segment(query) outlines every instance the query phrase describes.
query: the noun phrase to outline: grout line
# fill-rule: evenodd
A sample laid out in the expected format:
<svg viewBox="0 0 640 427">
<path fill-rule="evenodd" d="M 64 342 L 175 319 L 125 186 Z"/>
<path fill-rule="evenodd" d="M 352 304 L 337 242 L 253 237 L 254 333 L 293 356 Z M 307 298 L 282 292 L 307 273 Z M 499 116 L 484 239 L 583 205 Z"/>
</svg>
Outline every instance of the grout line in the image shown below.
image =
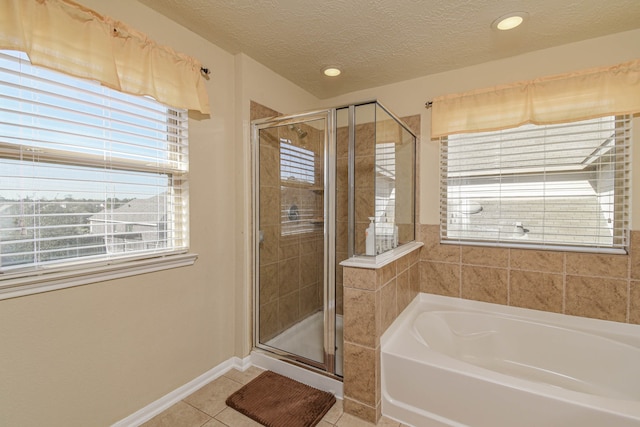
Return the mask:
<svg viewBox="0 0 640 427">
<path fill-rule="evenodd" d="M 201 427 L 205 425 L 213 420 L 215 420 L 215 418 L 211 417 L 210 416 L 209 420 L 206 421 L 202 424 L 199 426 Z M 216 421 L 220 422 L 217 420 L 216 420 Z"/>
<path fill-rule="evenodd" d="M 631 299 L 631 280 L 627 278 L 627 287 L 626 316 L 626 323 L 630 323 Z"/>
<path fill-rule="evenodd" d="M 512 306 L 511 295 L 512 270 L 511 260 L 512 254 L 512 250 L 510 247 L 507 251 L 507 302 L 507 306 Z"/>
<path fill-rule="evenodd" d="M 190 395 L 181 400 L 181 401 L 199 412 L 209 417 L 209 421 L 208 419 L 207 422 L 211 421 L 216 416 L 213 416 L 205 412 L 199 408 L 185 401 L 185 399 L 192 395 Z M 163 413 L 166 412 L 165 410 Z M 194 392 L 195 393 L 198 391 Z"/>
<path fill-rule="evenodd" d="M 462 266 L 463 268 L 462 259 L 460 255 L 460 260 L 457 265 L 458 267 L 458 273 L 459 279 L 458 288 L 458 298 L 463 298 L 463 271 Z"/>
<path fill-rule="evenodd" d="M 630 323 L 631 319 L 631 285 L 632 267 L 632 263 L 631 254 L 628 250 L 627 257 L 627 296 L 626 323 Z M 633 231 L 630 232 L 629 240 L 631 241 L 631 234 Z M 631 248 L 631 242 L 629 242 L 629 248 Z"/>
<path fill-rule="evenodd" d="M 563 253 L 562 258 L 563 256 L 562 278 L 563 276 L 562 285 L 562 314 L 566 314 L 566 304 L 567 282 L 567 272 L 566 274 L 567 266 L 567 260 L 566 253 Z"/>
</svg>

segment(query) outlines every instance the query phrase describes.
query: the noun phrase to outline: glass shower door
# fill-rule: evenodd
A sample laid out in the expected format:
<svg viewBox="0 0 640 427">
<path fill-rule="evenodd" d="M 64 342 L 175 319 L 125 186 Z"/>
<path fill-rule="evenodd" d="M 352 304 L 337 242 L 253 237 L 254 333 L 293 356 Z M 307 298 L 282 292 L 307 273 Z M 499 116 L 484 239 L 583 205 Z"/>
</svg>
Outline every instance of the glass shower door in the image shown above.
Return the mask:
<svg viewBox="0 0 640 427">
<path fill-rule="evenodd" d="M 328 156 L 328 114 L 292 119 L 281 119 L 256 126 L 258 144 L 254 145 L 257 175 L 256 214 L 257 229 L 256 308 L 256 345 L 326 370 L 332 370 L 335 350 L 335 334 L 326 332 L 335 322 L 329 314 L 330 301 L 333 296 L 327 286 L 327 266 L 325 254 L 329 246 L 326 237 L 328 202 L 325 186 L 327 175 L 326 160 Z"/>
</svg>

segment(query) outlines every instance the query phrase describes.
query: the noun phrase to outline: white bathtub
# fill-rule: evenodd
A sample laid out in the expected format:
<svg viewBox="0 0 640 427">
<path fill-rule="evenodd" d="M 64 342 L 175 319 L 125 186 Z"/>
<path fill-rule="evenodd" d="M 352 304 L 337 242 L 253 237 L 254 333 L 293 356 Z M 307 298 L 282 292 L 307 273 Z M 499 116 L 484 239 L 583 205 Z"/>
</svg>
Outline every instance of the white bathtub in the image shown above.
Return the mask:
<svg viewBox="0 0 640 427">
<path fill-rule="evenodd" d="M 382 412 L 386 416 L 413 426 L 532 427 L 640 427 L 640 326 L 584 318 L 426 294 L 420 294 L 381 337 Z"/>
</svg>

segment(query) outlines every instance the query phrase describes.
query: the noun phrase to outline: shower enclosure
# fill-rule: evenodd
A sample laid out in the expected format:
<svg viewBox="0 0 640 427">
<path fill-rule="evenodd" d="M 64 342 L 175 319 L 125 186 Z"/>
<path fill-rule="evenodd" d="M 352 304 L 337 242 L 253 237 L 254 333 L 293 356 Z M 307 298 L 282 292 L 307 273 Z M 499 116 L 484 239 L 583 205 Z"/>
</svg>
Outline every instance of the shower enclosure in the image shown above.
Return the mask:
<svg viewBox="0 0 640 427">
<path fill-rule="evenodd" d="M 341 261 L 356 256 L 371 257 L 380 255 L 415 239 L 415 163 L 416 137 L 402 122 L 376 101 L 337 108 L 252 121 L 252 142 L 255 255 L 254 260 L 254 346 L 277 357 L 337 377 L 342 377 L 342 318 L 343 310 Z"/>
</svg>

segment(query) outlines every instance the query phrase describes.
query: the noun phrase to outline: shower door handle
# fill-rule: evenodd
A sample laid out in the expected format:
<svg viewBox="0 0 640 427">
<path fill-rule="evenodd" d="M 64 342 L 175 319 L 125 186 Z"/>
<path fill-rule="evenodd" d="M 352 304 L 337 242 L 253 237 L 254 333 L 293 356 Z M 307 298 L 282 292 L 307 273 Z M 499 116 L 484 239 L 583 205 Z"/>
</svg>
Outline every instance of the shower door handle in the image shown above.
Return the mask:
<svg viewBox="0 0 640 427">
<path fill-rule="evenodd" d="M 264 232 L 261 230 L 259 230 L 259 242 L 260 244 L 263 243 L 264 239 Z"/>
</svg>

